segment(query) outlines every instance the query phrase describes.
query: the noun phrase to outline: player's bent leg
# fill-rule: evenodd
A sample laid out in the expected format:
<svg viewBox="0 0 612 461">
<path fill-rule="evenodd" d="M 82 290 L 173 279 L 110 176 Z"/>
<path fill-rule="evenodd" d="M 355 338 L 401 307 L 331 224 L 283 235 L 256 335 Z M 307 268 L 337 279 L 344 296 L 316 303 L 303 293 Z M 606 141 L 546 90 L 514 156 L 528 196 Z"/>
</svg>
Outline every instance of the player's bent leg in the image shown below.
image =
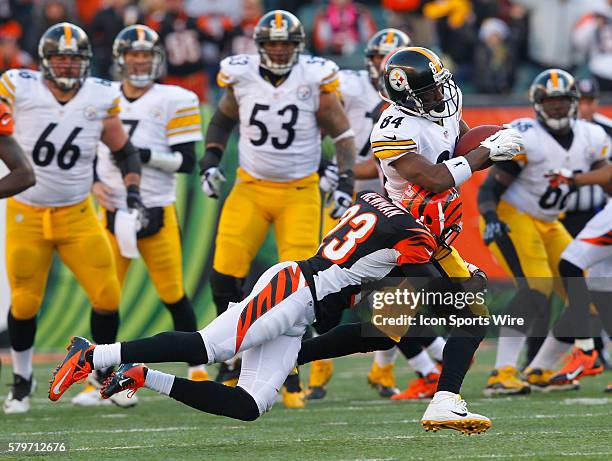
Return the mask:
<svg viewBox="0 0 612 461">
<path fill-rule="evenodd" d="M 239 303 L 231 305 L 225 313 L 215 319 L 206 327 L 200 331 L 209 355 L 209 363 L 220 362 L 228 359 L 240 352 L 262 344 L 284 334 L 288 335 L 314 322 L 314 309 L 312 296 L 299 267 L 295 262 L 283 262 L 271 267 L 258 280 L 249 296 Z"/>
<path fill-rule="evenodd" d="M 368 384 L 374 388 L 381 397 L 388 398 L 393 396 L 399 393 L 393 371 L 395 366 L 395 361 L 399 351 L 398 347 L 394 347 L 388 350 L 383 350 L 375 351 L 372 365 L 367 377 Z"/>
</svg>

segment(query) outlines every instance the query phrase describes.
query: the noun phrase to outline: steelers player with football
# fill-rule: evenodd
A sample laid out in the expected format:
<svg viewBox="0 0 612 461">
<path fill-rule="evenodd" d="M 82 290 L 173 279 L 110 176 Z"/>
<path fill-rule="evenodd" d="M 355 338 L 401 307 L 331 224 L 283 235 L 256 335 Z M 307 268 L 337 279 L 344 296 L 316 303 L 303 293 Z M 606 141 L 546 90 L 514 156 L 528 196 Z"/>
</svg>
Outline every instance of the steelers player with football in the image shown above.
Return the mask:
<svg viewBox="0 0 612 461">
<path fill-rule="evenodd" d="M 121 171 L 125 206 L 142 219 L 144 207 L 139 191 L 140 175 L 140 161 L 137 150 L 132 146 L 119 118 L 119 92 L 107 81 L 89 77 L 91 49 L 88 37 L 82 29 L 70 23 L 60 23 L 49 28 L 41 37 L 38 49 L 42 71 L 13 69 L 6 71 L 0 79 L 0 96 L 11 104 L 15 125 L 15 138 L 31 162 L 36 176 L 36 185 L 10 198 L 7 204 L 6 254 L 7 272 L 11 293 L 11 304 L 8 321 L 14 381 L 3 407 L 5 413 L 24 413 L 30 409 L 29 397 L 35 386 L 32 376 L 32 358 L 36 327 L 36 316 L 42 303 L 53 255 L 56 250 L 64 263 L 74 274 L 84 289 L 92 306 L 91 327 L 93 341 L 103 343 L 115 340 L 119 324 L 118 313 L 120 290 L 110 244 L 97 217 L 89 194 L 93 177 L 93 163 L 100 140 L 108 147 Z"/>
<path fill-rule="evenodd" d="M 174 328 L 179 331 L 197 331 L 196 318 L 191 303 L 184 290 L 180 233 L 176 212 L 176 173 L 192 173 L 196 164 L 195 143 L 202 140 L 200 111 L 197 95 L 178 86 L 155 83 L 163 71 L 164 53 L 157 33 L 145 25 L 132 25 L 122 30 L 114 40 L 113 49 L 114 63 L 121 76 L 121 81 L 111 83 L 120 94 L 121 120 L 140 156 L 142 167 L 140 190 L 147 215 L 147 224 L 137 232 L 137 248 L 144 261 L 157 292 L 173 319 Z M 96 164 L 96 176 L 92 189 L 93 194 L 103 209 L 103 223 L 113 251 L 119 282 L 122 286 L 132 259 L 122 255 L 115 233 L 117 211 L 125 209 L 125 190 L 122 186 L 121 173 L 107 146 L 100 146 Z M 76 403 L 91 405 L 102 403 L 97 390 L 107 376 L 97 373 L 91 376 L 89 391 L 75 397 Z M 203 364 L 190 364 L 188 375 L 190 379 L 209 379 Z"/>
<path fill-rule="evenodd" d="M 235 125 L 240 125 L 239 164 L 236 183 L 224 203 L 219 222 L 212 273 L 210 278 L 214 301 L 220 315 L 232 303 L 243 299 L 242 286 L 251 264 L 269 229 L 273 224 L 280 261 L 304 259 L 315 253 L 319 243 L 321 202 L 318 171 L 321 157 L 321 132 L 329 135 L 335 144 L 339 173 L 338 185 L 333 192 L 332 216 L 337 220 L 352 203 L 354 183 L 353 168 L 355 155 L 354 136 L 342 107 L 338 93 L 338 67 L 330 60 L 302 54 L 305 43 L 304 27 L 294 15 L 282 10 L 275 10 L 263 15 L 255 28 L 253 35 L 260 54 L 230 56 L 222 61 L 217 82 L 225 91 L 208 127 L 205 144 L 206 152 L 200 163 L 203 191 L 210 197 L 219 198 L 221 185 L 226 180 L 219 165 L 229 137 Z M 304 407 L 304 394 L 297 379 L 292 378 L 283 389 L 284 404 L 291 409 Z M 227 381 L 236 374 L 228 374 L 228 365 L 222 365 L 219 381 Z"/>
</svg>

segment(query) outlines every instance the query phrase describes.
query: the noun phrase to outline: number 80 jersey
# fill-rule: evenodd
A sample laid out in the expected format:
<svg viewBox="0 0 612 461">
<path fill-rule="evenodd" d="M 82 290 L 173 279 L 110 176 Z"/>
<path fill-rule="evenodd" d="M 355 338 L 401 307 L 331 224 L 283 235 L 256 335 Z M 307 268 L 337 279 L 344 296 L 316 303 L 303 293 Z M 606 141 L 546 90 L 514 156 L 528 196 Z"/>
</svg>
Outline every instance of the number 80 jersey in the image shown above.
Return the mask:
<svg viewBox="0 0 612 461">
<path fill-rule="evenodd" d="M 238 103 L 240 123 L 239 156 L 240 166 L 249 174 L 260 179 L 282 182 L 306 177 L 318 170 L 321 152 L 321 138 L 316 116 L 319 106 L 319 97 L 322 92 L 336 92 L 339 86 L 337 66 L 332 62 L 323 58 L 301 55 L 283 83 L 275 87 L 261 76 L 259 71 L 260 55 L 237 55 L 223 59 L 217 81 L 220 87 L 231 87 Z"/>
<path fill-rule="evenodd" d="M 4 73 L 0 80 L 0 95 L 12 104 L 14 123 L 14 136 L 32 163 L 36 177 L 36 185 L 15 196 L 18 201 L 36 207 L 53 207 L 73 205 L 85 199 L 89 193 L 93 178 L 93 164 L 103 127 L 103 119 L 119 113 L 119 92 L 107 81 L 88 77 L 73 98 L 63 105 L 57 101 L 46 85 L 41 74 L 33 71 L 12 69 Z"/>
</svg>

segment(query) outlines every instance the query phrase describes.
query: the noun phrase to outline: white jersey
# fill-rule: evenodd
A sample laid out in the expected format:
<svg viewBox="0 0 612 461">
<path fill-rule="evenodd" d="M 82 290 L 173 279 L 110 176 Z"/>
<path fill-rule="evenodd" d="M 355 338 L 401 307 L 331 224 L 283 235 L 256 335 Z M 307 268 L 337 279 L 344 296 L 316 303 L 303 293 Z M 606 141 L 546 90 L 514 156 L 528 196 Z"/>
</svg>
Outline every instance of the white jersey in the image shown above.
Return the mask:
<svg viewBox="0 0 612 461">
<path fill-rule="evenodd" d="M 171 85 L 154 84 L 146 93 L 137 99 L 130 101 L 120 91 L 121 82 L 113 82 L 113 86 L 121 93 L 120 103 L 122 108 L 120 117 L 133 145 L 139 148 L 145 148 L 158 153 L 172 153 L 171 146 L 184 143 L 202 141 L 201 120 L 198 99 L 194 93 L 177 86 Z M 145 207 L 163 207 L 176 202 L 176 175 L 143 164 L 141 176 L 140 191 Z M 112 202 L 115 208 L 122 209 L 126 208 L 126 191 L 120 171 L 111 158 L 111 151 L 104 145 L 100 143 L 98 152 L 97 173 L 101 181 L 112 188 Z"/>
<path fill-rule="evenodd" d="M 370 134 L 386 103 L 380 97 L 377 90 L 372 85 L 367 71 L 340 70 L 339 75 L 340 87 L 345 111 L 352 129 L 355 135 L 355 143 L 357 151 L 356 163 L 361 163 L 371 158 L 372 154 L 370 142 Z M 377 192 L 382 192 L 383 187 L 381 179 L 373 179 L 369 180 L 357 180 L 355 186 L 356 192 L 367 190 L 373 190 Z"/>
<path fill-rule="evenodd" d="M 103 119 L 119 113 L 119 93 L 108 81 L 95 78 L 87 78 L 75 96 L 65 104 L 59 103 L 48 88 L 40 72 L 13 69 L 4 73 L 0 81 L 0 94 L 12 104 L 15 130 L 13 135 L 32 163 L 36 178 L 36 185 L 15 196 L 18 201 L 35 207 L 53 207 L 73 205 L 85 199 L 89 194 L 93 178 L 93 163 L 103 127 Z"/>
<path fill-rule="evenodd" d="M 461 91 L 457 88 L 459 103 L 457 112 L 452 116 L 442 119 L 437 123 L 424 118 L 407 114 L 394 105 L 387 108 L 381 115 L 371 134 L 372 151 L 379 160 L 386 180 L 385 187 L 389 196 L 393 200 L 400 200 L 408 181 L 399 174 L 393 165 L 394 161 L 406 155 L 421 155 L 433 163 L 439 163 L 452 157 L 460 132 L 462 98 Z"/>
<path fill-rule="evenodd" d="M 323 58 L 301 55 L 284 82 L 277 87 L 273 86 L 259 74 L 260 55 L 237 55 L 223 59 L 217 80 L 220 87 L 231 86 L 239 106 L 240 130 L 239 147 L 239 164 L 248 173 L 256 178 L 281 182 L 303 178 L 310 175 L 318 170 L 321 153 L 321 136 L 316 117 L 319 106 L 319 97 L 322 92 L 336 91 L 338 87 L 338 68 L 333 62 Z"/>
<path fill-rule="evenodd" d="M 523 167 L 520 173 L 504 193 L 501 198 L 519 210 L 537 219 L 548 222 L 558 219 L 560 213 L 566 210 L 570 190 L 566 184 L 556 188 L 550 187 L 549 182 L 545 177 L 546 173 L 554 169 L 566 169 L 576 172 L 588 172 L 596 161 L 605 159 L 610 149 L 610 141 L 604 130 L 598 126 L 582 120 L 576 120 L 572 126 L 574 137 L 569 151 L 561 146 L 539 122 L 528 117 L 512 121 L 512 126 L 520 131 L 524 142 L 525 154 L 516 159 Z"/>
</svg>

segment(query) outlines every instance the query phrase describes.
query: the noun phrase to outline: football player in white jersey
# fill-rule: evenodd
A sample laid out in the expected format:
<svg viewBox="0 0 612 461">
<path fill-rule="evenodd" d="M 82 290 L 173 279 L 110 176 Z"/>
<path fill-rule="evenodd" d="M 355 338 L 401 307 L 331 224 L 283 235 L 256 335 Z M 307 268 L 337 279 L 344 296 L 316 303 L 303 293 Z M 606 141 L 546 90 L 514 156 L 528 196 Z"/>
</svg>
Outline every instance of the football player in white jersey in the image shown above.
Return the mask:
<svg viewBox="0 0 612 461">
<path fill-rule="evenodd" d="M 333 194 L 334 204 L 331 214 L 337 218 L 351 205 L 354 181 L 352 169 L 355 155 L 354 137 L 338 96 L 338 68 L 332 61 L 302 54 L 305 40 L 304 27 L 294 15 L 281 9 L 264 14 L 255 28 L 254 37 L 259 51 L 259 55 L 235 55 L 222 60 L 217 83 L 226 90 L 210 123 L 206 137 L 206 153 L 200 163 L 203 191 L 211 197 L 218 197 L 224 177 L 219 165 L 231 131 L 240 124 L 238 180 L 223 205 L 218 230 L 211 282 L 214 299 L 219 315 L 227 309 L 228 304 L 242 299 L 242 284 L 251 264 L 269 229 L 273 224 L 280 260 L 297 260 L 306 258 L 315 251 L 319 243 L 321 202 L 317 172 L 321 156 L 321 131 L 327 134 L 334 140 L 339 170 L 339 183 Z M 295 382 L 283 391 L 285 406 L 301 408 L 303 404 L 303 393 Z"/>
<path fill-rule="evenodd" d="M 382 96 L 391 104 L 381 115 L 371 134 L 372 151 L 379 161 L 386 180 L 385 187 L 388 195 L 392 200 L 399 201 L 408 185 L 436 193 L 444 191 L 452 187 L 458 187 L 470 177 L 474 171 L 486 168 L 490 162 L 512 159 L 522 149 L 520 133 L 513 129 L 504 129 L 483 141 L 480 146 L 463 157 L 453 158 L 455 146 L 460 136 L 469 129 L 461 117 L 461 92 L 455 83 L 449 70 L 444 67 L 438 56 L 429 49 L 418 47 L 406 47 L 398 50 L 389 56 L 384 63 L 383 82 L 387 94 Z M 433 258 L 442 271 L 451 277 L 470 277 L 470 272 L 463 258 L 451 246 L 451 251 L 437 252 Z M 451 362 L 450 366 L 467 369 L 478 344 L 463 338 L 455 338 L 444 347 L 458 348 L 464 351 L 461 360 Z M 433 397 L 433 402 L 438 398 L 436 393 Z"/>
<path fill-rule="evenodd" d="M 197 331 L 196 318 L 190 301 L 184 292 L 180 233 L 174 203 L 176 199 L 176 173 L 191 173 L 196 163 L 195 144 L 202 139 L 199 105 L 197 95 L 178 86 L 155 84 L 162 71 L 164 55 L 156 32 L 144 25 L 132 25 L 122 30 L 116 37 L 113 47 L 114 62 L 123 80 L 111 83 L 121 94 L 121 120 L 129 134 L 131 142 L 138 148 L 143 165 L 140 189 L 148 218 L 146 226 L 139 230 L 137 236 L 137 247 L 144 260 L 157 291 L 172 317 L 176 331 Z M 91 191 L 103 208 L 103 222 L 113 250 L 119 283 L 124 283 L 131 259 L 122 255 L 114 229 L 118 210 L 125 210 L 125 193 L 120 172 L 107 146 L 100 144 L 96 166 L 96 179 Z M 103 403 L 97 390 L 106 377 L 103 373 L 94 373 L 87 391 L 76 396 L 73 402 L 88 405 Z M 189 379 L 209 379 L 202 364 L 189 364 Z"/>
<path fill-rule="evenodd" d="M 14 382 L 4 406 L 5 413 L 21 413 L 29 410 L 29 396 L 33 390 L 32 359 L 37 314 L 43 300 L 48 273 L 55 250 L 77 278 L 92 304 L 91 329 L 96 342 L 105 342 L 116 337 L 119 321 L 118 313 L 120 290 L 110 244 L 97 218 L 89 194 L 93 176 L 93 163 L 100 140 L 108 146 L 122 172 L 123 184 L 127 188 L 126 207 L 139 214 L 144 207 L 139 193 L 140 163 L 137 150 L 131 145 L 119 118 L 119 93 L 109 82 L 88 77 L 91 49 L 85 31 L 67 22 L 52 26 L 44 33 L 39 44 L 41 72 L 13 69 L 7 71 L 0 79 L 0 95 L 11 103 L 15 124 L 15 138 L 32 162 L 37 181 L 35 186 L 9 199 L 7 206 L 6 255 L 7 271 L 11 292 L 11 305 L 8 322 L 14 377 Z"/>
<path fill-rule="evenodd" d="M 572 389 L 577 388 L 576 380 L 601 373 L 605 367 L 600 363 L 593 336 L 599 336 L 601 328 L 594 311 L 589 308 L 593 301 L 606 331 L 612 331 L 612 314 L 610 310 L 610 280 L 612 276 L 612 201 L 608 201 L 605 207 L 589 220 L 573 241 L 563 251 L 559 265 L 559 272 L 566 286 L 568 305 L 549 333 L 540 349 L 527 368 L 528 376 L 549 375 L 548 381 L 543 379 L 533 383 L 532 388 L 546 391 Z M 566 184 L 572 189 L 597 184 L 608 194 L 612 194 L 612 166 L 609 162 L 606 167 L 583 173 L 574 173 L 568 169 L 553 170 L 547 175 L 553 184 Z M 569 348 L 567 338 L 574 338 L 574 348 L 564 366 L 557 372 L 551 375 L 550 371 L 556 364 L 561 354 Z M 589 278 L 585 280 L 584 273 L 589 270 Z"/>
<path fill-rule="evenodd" d="M 549 300 L 554 288 L 553 277 L 559 275 L 558 267 L 562 252 L 571 241 L 571 236 L 558 219 L 567 206 L 567 198 L 573 190 L 566 184 L 551 184 L 544 176 L 551 170 L 565 168 L 576 171 L 587 171 L 603 167 L 607 161 L 605 157 L 609 149 L 609 138 L 601 127 L 576 118 L 578 97 L 573 76 L 559 69 L 550 69 L 538 74 L 531 86 L 529 95 L 537 118 L 516 119 L 511 125 L 522 133 L 526 152 L 512 161 L 495 165 L 479 192 L 478 203 L 483 219 L 482 223 L 483 237 L 497 260 L 517 283 L 517 292 L 508 307 L 507 314 L 525 319 L 525 327 L 501 328 L 495 368 L 487 381 L 486 395 L 507 394 L 522 394 L 530 392 L 530 383 L 537 386 L 549 379 L 553 371 L 548 370 L 541 374 L 530 373 L 525 381 L 518 375 L 517 360 L 526 340 L 527 328 L 533 327 L 533 319 L 549 309 Z M 532 335 L 546 335 L 546 331 L 531 331 Z"/>
</svg>

